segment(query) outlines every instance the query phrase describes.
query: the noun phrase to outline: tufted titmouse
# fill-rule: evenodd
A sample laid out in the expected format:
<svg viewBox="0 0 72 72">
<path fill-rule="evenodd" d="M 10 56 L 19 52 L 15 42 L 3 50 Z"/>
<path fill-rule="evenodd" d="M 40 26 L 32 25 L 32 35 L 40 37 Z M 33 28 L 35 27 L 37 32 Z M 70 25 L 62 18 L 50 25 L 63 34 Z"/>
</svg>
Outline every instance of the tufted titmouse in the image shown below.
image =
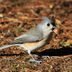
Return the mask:
<svg viewBox="0 0 72 72">
<path fill-rule="evenodd" d="M 0 50 L 3 49 L 13 46 L 20 46 L 23 50 L 27 51 L 29 55 L 33 58 L 31 54 L 31 50 L 32 51 L 38 48 L 39 48 L 45 44 L 47 39 L 50 37 L 48 37 L 53 30 L 54 30 L 55 26 L 52 25 L 52 21 L 46 17 L 43 17 L 43 21 L 35 27 L 31 29 L 27 32 L 20 36 L 15 38 L 15 40 L 9 45 L 5 45 L 0 47 Z"/>
</svg>

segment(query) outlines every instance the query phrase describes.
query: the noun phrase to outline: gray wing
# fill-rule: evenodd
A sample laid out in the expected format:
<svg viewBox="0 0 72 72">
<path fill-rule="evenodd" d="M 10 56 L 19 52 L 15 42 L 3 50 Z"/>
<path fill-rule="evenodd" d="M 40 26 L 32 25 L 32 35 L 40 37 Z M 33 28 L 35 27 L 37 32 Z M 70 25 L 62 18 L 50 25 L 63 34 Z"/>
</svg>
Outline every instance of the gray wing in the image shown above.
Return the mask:
<svg viewBox="0 0 72 72">
<path fill-rule="evenodd" d="M 16 38 L 15 39 L 12 43 L 14 44 L 15 43 L 22 43 L 31 42 L 38 41 L 42 39 L 43 39 L 43 33 L 36 29 L 31 29 L 29 32 L 25 33 L 22 35 Z"/>
</svg>

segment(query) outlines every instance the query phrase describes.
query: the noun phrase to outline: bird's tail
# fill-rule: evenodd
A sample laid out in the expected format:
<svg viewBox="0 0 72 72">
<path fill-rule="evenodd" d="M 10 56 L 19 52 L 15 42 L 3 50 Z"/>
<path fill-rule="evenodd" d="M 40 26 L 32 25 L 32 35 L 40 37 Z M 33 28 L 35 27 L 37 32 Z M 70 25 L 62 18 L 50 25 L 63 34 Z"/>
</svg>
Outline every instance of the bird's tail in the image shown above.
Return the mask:
<svg viewBox="0 0 72 72">
<path fill-rule="evenodd" d="M 11 47 L 12 46 L 20 46 L 22 44 L 10 44 L 12 45 L 8 45 L 0 46 L 0 50 Z"/>
</svg>

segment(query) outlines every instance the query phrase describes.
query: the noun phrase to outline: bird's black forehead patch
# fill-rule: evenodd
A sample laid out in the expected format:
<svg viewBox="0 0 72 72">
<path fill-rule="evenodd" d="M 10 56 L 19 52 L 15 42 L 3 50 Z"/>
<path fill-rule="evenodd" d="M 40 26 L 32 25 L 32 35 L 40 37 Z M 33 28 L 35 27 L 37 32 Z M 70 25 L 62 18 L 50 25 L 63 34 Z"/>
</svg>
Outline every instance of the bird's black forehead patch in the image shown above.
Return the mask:
<svg viewBox="0 0 72 72">
<path fill-rule="evenodd" d="M 51 24 L 56 27 L 56 25 L 54 21 L 52 21 Z"/>
</svg>

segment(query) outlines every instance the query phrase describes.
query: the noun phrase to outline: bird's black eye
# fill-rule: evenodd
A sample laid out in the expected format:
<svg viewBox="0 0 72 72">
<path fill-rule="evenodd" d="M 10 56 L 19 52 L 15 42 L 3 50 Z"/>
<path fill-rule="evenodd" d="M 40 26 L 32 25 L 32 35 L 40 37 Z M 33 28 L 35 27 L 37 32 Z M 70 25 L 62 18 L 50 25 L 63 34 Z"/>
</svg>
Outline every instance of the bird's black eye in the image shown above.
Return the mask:
<svg viewBox="0 0 72 72">
<path fill-rule="evenodd" d="M 47 25 L 48 26 L 50 26 L 49 22 Z"/>
</svg>

